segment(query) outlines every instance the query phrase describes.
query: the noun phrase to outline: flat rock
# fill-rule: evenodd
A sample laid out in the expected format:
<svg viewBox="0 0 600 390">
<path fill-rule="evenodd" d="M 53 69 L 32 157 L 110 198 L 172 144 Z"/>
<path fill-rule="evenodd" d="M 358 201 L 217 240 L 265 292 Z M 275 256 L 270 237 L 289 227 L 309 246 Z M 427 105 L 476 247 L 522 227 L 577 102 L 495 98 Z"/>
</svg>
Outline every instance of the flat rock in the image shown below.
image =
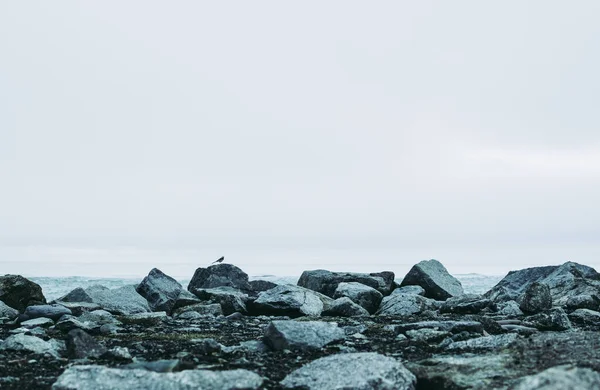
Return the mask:
<svg viewBox="0 0 600 390">
<path fill-rule="evenodd" d="M 249 281 L 248 275 L 239 268 L 231 264 L 223 263 L 212 265 L 206 268 L 198 268 L 190 281 L 187 290 L 193 293 L 198 289 L 210 289 L 218 287 L 229 287 L 247 292 L 252 291 Z"/>
<path fill-rule="evenodd" d="M 119 390 L 123 389 L 138 390 L 194 390 L 198 389 L 209 390 L 226 390 L 257 389 L 263 384 L 263 379 L 255 373 L 245 370 L 214 371 L 202 370 L 187 370 L 176 373 L 157 373 L 139 369 L 119 369 L 100 366 L 74 366 L 67 369 L 58 379 L 52 387 L 53 390 Z"/>
<path fill-rule="evenodd" d="M 406 336 L 411 340 L 415 342 L 429 344 L 434 343 L 438 343 L 451 335 L 451 333 L 447 331 L 442 331 L 429 328 L 423 328 L 419 329 L 410 330 L 406 331 Z"/>
<path fill-rule="evenodd" d="M 327 296 L 333 298 L 338 285 L 343 282 L 356 282 L 374 288 L 383 295 L 389 295 L 394 287 L 394 273 L 389 271 L 383 272 L 366 274 L 362 273 L 340 272 L 333 272 L 325 270 L 311 270 L 309 271 L 304 271 L 298 281 L 298 286 L 303 287 L 318 292 Z"/>
<path fill-rule="evenodd" d="M 216 303 L 210 304 L 202 303 L 196 304 L 187 306 L 177 309 L 174 314 L 176 315 L 180 315 L 187 312 L 195 312 L 201 315 L 214 315 L 212 316 L 224 315 L 220 304 Z"/>
<path fill-rule="evenodd" d="M 383 296 L 380 292 L 373 288 L 358 282 L 340 282 L 338 285 L 334 293 L 333 298 L 336 299 L 344 297 L 347 297 L 355 303 L 364 308 L 368 313 L 373 314 L 377 311 L 382 300 Z"/>
<path fill-rule="evenodd" d="M 600 389 L 600 374 L 588 368 L 582 368 L 570 366 L 560 366 L 547 369 L 537 374 L 522 378 L 512 390 L 567 390 Z"/>
<path fill-rule="evenodd" d="M 272 289 L 259 293 L 257 298 L 253 303 L 253 310 L 255 314 L 274 315 L 295 317 L 304 316 L 320 316 L 323 311 L 329 309 L 333 303 L 333 299 L 309 289 L 297 286 L 289 285 L 280 285 Z"/>
<path fill-rule="evenodd" d="M 420 262 L 412 267 L 401 283 L 401 287 L 409 285 L 417 285 L 422 287 L 425 291 L 425 297 L 440 300 L 445 300 L 452 297 L 464 294 L 460 281 L 448 273 L 445 267 L 438 261 L 433 259 Z"/>
<path fill-rule="evenodd" d="M 36 318 L 34 319 L 21 322 L 20 326 L 28 329 L 32 329 L 38 327 L 46 328 L 51 326 L 54 325 L 54 321 L 50 318 L 40 317 L 41 318 Z"/>
<path fill-rule="evenodd" d="M 264 342 L 274 350 L 293 349 L 308 350 L 321 348 L 328 344 L 345 338 L 345 332 L 335 323 L 316 321 L 305 321 L 282 320 L 271 322 L 265 330 L 264 337 Z"/>
<path fill-rule="evenodd" d="M 391 294 L 391 295 L 398 294 L 416 295 L 425 296 L 425 291 L 422 286 L 412 285 L 406 285 L 408 286 L 399 287 L 393 290 Z"/>
<path fill-rule="evenodd" d="M 550 293 L 550 288 L 545 283 L 533 282 L 525 290 L 525 292 L 521 301 L 520 308 L 524 313 L 538 313 L 552 308 L 552 297 Z"/>
<path fill-rule="evenodd" d="M 124 315 L 151 312 L 147 300 L 138 293 L 135 285 L 129 285 L 114 289 L 109 289 L 102 286 L 93 286 L 86 289 L 85 292 L 92 298 L 93 302 L 101 306 L 103 309 L 115 314 Z"/>
<path fill-rule="evenodd" d="M 48 354 L 55 357 L 59 357 L 58 349 L 56 344 L 44 340 L 38 337 L 21 334 L 16 334 L 9 337 L 0 344 L 0 350 L 26 351 L 38 354 Z"/>
<path fill-rule="evenodd" d="M 295 388 L 323 390 L 415 390 L 416 377 L 405 368 L 403 364 L 397 360 L 377 353 L 347 353 L 324 357 L 311 362 L 289 374 L 280 384 L 285 388 Z"/>
<path fill-rule="evenodd" d="M 495 335 L 479 337 L 461 341 L 453 342 L 444 349 L 449 352 L 461 353 L 470 352 L 484 352 L 499 351 L 509 346 L 517 340 L 518 335 L 514 333 L 510 333 L 508 334 Z"/>
<path fill-rule="evenodd" d="M 64 306 L 57 304 L 50 305 L 35 305 L 27 307 L 22 315 L 18 316 L 21 321 L 26 321 L 32 319 L 43 317 L 52 319 L 52 320 L 56 321 L 64 315 L 72 315 L 72 311 Z"/>
<path fill-rule="evenodd" d="M 395 325 L 395 329 L 396 333 L 401 333 L 415 329 L 431 329 L 450 332 L 453 333 L 467 332 L 472 333 L 483 334 L 483 324 L 477 321 L 422 321 L 420 322 L 406 323 Z"/>
<path fill-rule="evenodd" d="M 151 310 L 154 311 L 164 311 L 170 314 L 174 307 L 177 299 L 183 289 L 180 283 L 173 278 L 165 274 L 157 268 L 153 268 L 137 287 L 136 291 L 147 300 Z"/>
<path fill-rule="evenodd" d="M 10 307 L 22 312 L 28 306 L 46 304 L 46 300 L 42 292 L 42 288 L 37 284 L 19 275 L 5 275 L 0 277 L 0 301 L 1 301 Z"/>
<path fill-rule="evenodd" d="M 440 312 L 445 313 L 468 314 L 476 314 L 486 309 L 489 309 L 495 311 L 498 307 L 489 299 L 481 297 L 483 296 L 472 294 L 465 294 L 458 296 L 449 298 L 440 306 Z"/>
<path fill-rule="evenodd" d="M 329 309 L 322 312 L 323 317 L 324 316 L 355 317 L 365 316 L 369 316 L 370 314 L 366 309 L 352 301 L 349 297 L 342 297 L 334 300 Z"/>
<path fill-rule="evenodd" d="M 426 310 L 429 310 L 434 308 L 432 300 L 422 296 L 410 294 L 392 294 L 382 300 L 381 304 L 376 314 L 379 315 L 404 316 L 409 316 L 420 313 Z"/>
<path fill-rule="evenodd" d="M 71 310 L 72 314 L 76 316 L 80 316 L 84 313 L 92 311 L 101 309 L 100 305 L 94 303 L 88 302 L 76 302 L 56 301 L 56 304 L 63 306 L 70 310 Z"/>
</svg>

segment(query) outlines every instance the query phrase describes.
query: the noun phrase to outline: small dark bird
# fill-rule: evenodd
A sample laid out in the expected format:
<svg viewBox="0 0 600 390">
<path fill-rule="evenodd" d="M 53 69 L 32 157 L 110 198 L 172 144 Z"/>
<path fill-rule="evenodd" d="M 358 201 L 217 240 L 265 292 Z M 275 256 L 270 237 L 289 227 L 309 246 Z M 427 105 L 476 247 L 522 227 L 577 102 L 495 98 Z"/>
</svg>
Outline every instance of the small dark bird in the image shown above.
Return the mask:
<svg viewBox="0 0 600 390">
<path fill-rule="evenodd" d="M 224 256 L 221 257 L 217 260 L 212 263 L 213 264 L 218 263 L 222 263 L 224 260 Z"/>
</svg>

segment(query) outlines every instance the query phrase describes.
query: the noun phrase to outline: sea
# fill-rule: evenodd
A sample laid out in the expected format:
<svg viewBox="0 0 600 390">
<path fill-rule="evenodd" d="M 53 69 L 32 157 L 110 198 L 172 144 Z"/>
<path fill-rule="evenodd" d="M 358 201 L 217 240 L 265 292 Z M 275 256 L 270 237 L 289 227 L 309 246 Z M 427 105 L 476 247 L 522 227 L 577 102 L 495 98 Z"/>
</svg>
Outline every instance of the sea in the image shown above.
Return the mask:
<svg viewBox="0 0 600 390">
<path fill-rule="evenodd" d="M 76 276 L 70 276 L 66 277 L 30 277 L 28 278 L 41 286 L 45 297 L 49 301 L 57 299 L 65 295 L 74 289 L 79 287 L 86 288 L 95 285 L 101 285 L 111 289 L 121 287 L 126 285 L 139 284 L 142 278 L 108 278 Z M 465 293 L 477 294 L 481 294 L 487 291 L 501 280 L 503 276 L 493 275 L 471 274 L 459 274 L 453 275 L 459 280 L 463 286 Z M 296 284 L 300 276 L 254 275 L 256 276 L 250 276 L 250 280 L 267 280 L 279 284 Z M 178 279 L 178 281 L 186 288 L 191 279 Z M 401 283 L 401 278 L 396 280 Z"/>
</svg>

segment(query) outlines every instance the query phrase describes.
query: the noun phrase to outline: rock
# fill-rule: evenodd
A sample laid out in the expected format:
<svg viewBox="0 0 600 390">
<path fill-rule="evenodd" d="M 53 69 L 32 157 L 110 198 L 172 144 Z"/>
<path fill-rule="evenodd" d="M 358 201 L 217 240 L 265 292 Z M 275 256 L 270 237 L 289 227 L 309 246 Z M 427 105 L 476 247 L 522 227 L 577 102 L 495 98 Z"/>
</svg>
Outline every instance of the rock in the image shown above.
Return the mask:
<svg viewBox="0 0 600 390">
<path fill-rule="evenodd" d="M 513 300 L 508 300 L 510 301 L 501 302 L 497 303 L 498 311 L 497 313 L 502 315 L 509 316 L 522 316 L 524 313 L 521 311 L 520 306 L 517 302 Z"/>
<path fill-rule="evenodd" d="M 420 321 L 422 322 L 406 323 L 395 325 L 394 329 L 396 333 L 402 333 L 416 329 L 431 329 L 448 332 L 455 333 L 465 332 L 479 334 L 483 334 L 483 325 L 477 321 Z"/>
<path fill-rule="evenodd" d="M 58 302 L 82 302 L 93 303 L 93 299 L 83 288 L 79 287 L 73 290 L 61 298 L 57 299 Z"/>
<path fill-rule="evenodd" d="M 534 334 L 538 332 L 538 328 L 530 327 L 519 325 L 507 324 L 509 325 L 501 325 L 502 329 L 509 332 L 518 334 L 523 335 L 530 335 Z"/>
<path fill-rule="evenodd" d="M 178 371 L 181 371 L 181 362 L 176 359 L 171 359 L 167 360 L 147 361 L 138 361 L 134 362 L 122 367 L 122 368 L 127 369 L 145 370 L 147 371 L 159 373 L 166 373 Z"/>
<path fill-rule="evenodd" d="M 185 289 L 182 289 L 179 294 L 172 309 L 172 313 L 174 313 L 178 310 L 187 306 L 194 305 L 202 302 L 201 300 L 193 294 Z"/>
<path fill-rule="evenodd" d="M 184 313 L 189 312 L 195 312 L 201 315 L 211 315 L 215 316 L 224 315 L 220 304 L 216 303 L 212 304 L 200 303 L 201 304 L 196 304 L 188 306 L 183 307 L 178 309 L 174 312 L 175 315 L 180 316 Z"/>
<path fill-rule="evenodd" d="M 0 301 L 12 308 L 22 312 L 27 306 L 35 305 L 46 304 L 46 300 L 42 292 L 42 288 L 37 284 L 19 275 L 5 275 L 0 277 Z"/>
<path fill-rule="evenodd" d="M 499 351 L 514 343 L 518 336 L 514 333 L 507 334 L 487 336 L 474 338 L 462 341 L 453 342 L 449 346 L 445 348 L 445 351 L 459 353 L 474 352 L 478 353 L 485 352 Z"/>
<path fill-rule="evenodd" d="M 22 315 L 19 316 L 20 321 L 26 321 L 32 319 L 43 317 L 52 319 L 52 320 L 56 321 L 64 315 L 72 315 L 71 310 L 61 305 L 57 304 L 53 304 L 51 305 L 36 305 L 27 307 Z"/>
<path fill-rule="evenodd" d="M 572 328 L 571 323 L 565 311 L 561 308 L 555 308 L 527 317 L 527 324 L 544 331 L 564 331 Z"/>
<path fill-rule="evenodd" d="M 263 384 L 263 379 L 255 373 L 245 370 L 212 371 L 204 370 L 187 370 L 176 373 L 158 373 L 137 369 L 127 370 L 97 366 L 71 366 L 63 373 L 52 387 L 52 390 L 119 390 L 123 389 L 140 390 L 152 389 L 171 390 L 192 390 L 201 388 L 205 390 L 224 390 L 257 389 Z"/>
<path fill-rule="evenodd" d="M 479 295 L 469 294 L 449 298 L 441 305 L 440 312 L 445 313 L 468 314 L 476 314 L 486 309 L 489 309 L 493 311 L 497 310 L 497 306 L 490 300 Z"/>
<path fill-rule="evenodd" d="M 87 332 L 94 332 L 99 330 L 100 326 L 99 324 L 87 322 L 83 322 L 79 320 L 73 316 L 67 316 L 63 317 L 56 323 L 55 328 L 63 332 L 68 332 L 74 329 L 79 329 L 83 330 Z"/>
<path fill-rule="evenodd" d="M 11 320 L 15 319 L 19 314 L 19 311 L 5 304 L 4 302 L 0 301 L 0 318 L 9 318 L 7 319 Z"/>
<path fill-rule="evenodd" d="M 208 268 L 198 268 L 195 272 L 193 277 L 189 283 L 188 287 L 188 291 L 195 293 L 194 291 L 198 289 L 211 289 L 219 287 L 229 287 L 247 292 L 253 291 L 249 283 L 248 275 L 239 268 L 231 264 L 222 263 L 209 266 Z"/>
<path fill-rule="evenodd" d="M 281 383 L 284 388 L 326 390 L 415 390 L 416 377 L 406 369 L 402 363 L 390 357 L 375 353 L 347 353 L 324 357 L 313 361 L 290 373 Z"/>
<path fill-rule="evenodd" d="M 249 296 L 241 291 L 230 287 L 216 287 L 218 288 L 204 289 L 196 289 L 192 292 L 202 301 L 206 301 L 220 304 L 223 314 L 228 315 L 236 312 L 247 313 L 248 311 L 246 304 L 249 300 Z"/>
<path fill-rule="evenodd" d="M 537 313 L 552 308 L 552 298 L 549 287 L 543 283 L 534 282 L 527 287 L 520 305 L 521 310 L 526 313 Z"/>
<path fill-rule="evenodd" d="M 41 318 L 36 318 L 34 319 L 21 322 L 20 326 L 28 329 L 32 329 L 38 327 L 46 328 L 51 326 L 55 324 L 53 320 L 48 318 L 40 317 Z"/>
<path fill-rule="evenodd" d="M 412 285 L 406 285 L 408 286 L 399 287 L 393 290 L 391 294 L 392 295 L 399 294 L 416 295 L 425 296 L 425 291 L 422 286 Z"/>
<path fill-rule="evenodd" d="M 174 307 L 177 299 L 183 289 L 180 283 L 171 277 L 165 274 L 157 268 L 153 268 L 137 287 L 136 291 L 147 300 L 151 310 L 154 311 L 164 311 L 170 314 Z"/>
<path fill-rule="evenodd" d="M 56 304 L 63 306 L 70 310 L 71 310 L 72 314 L 76 316 L 80 316 L 84 313 L 92 311 L 101 309 L 100 305 L 94 303 L 86 302 L 74 302 L 56 301 Z"/>
<path fill-rule="evenodd" d="M 80 321 L 87 322 L 91 322 L 102 325 L 105 324 L 120 324 L 120 322 L 116 319 L 114 315 L 109 312 L 105 310 L 94 310 L 94 311 L 83 313 L 79 318 Z"/>
<path fill-rule="evenodd" d="M 102 286 L 93 286 L 86 289 L 85 292 L 92 298 L 93 302 L 101 306 L 103 309 L 115 314 L 124 315 L 151 312 L 150 308 L 146 299 L 139 294 L 136 290 L 136 286 L 132 285 L 129 285 L 114 289 L 109 289 Z"/>
<path fill-rule="evenodd" d="M 588 368 L 582 368 L 570 366 L 560 366 L 547 369 L 537 374 L 522 378 L 512 390 L 567 390 L 590 389 L 600 389 L 600 374 Z"/>
<path fill-rule="evenodd" d="M 370 316 L 369 312 L 362 307 L 357 304 L 347 297 L 343 297 L 335 300 L 332 305 L 329 309 L 322 312 L 322 316 L 334 316 L 347 317 L 366 316 Z"/>
<path fill-rule="evenodd" d="M 325 295 L 316 292 L 302 287 L 290 285 L 280 285 L 272 289 L 259 293 L 258 297 L 253 303 L 253 310 L 254 314 L 274 315 L 294 317 L 305 316 L 320 316 L 323 311 L 331 307 L 333 300 Z"/>
<path fill-rule="evenodd" d="M 577 309 L 568 315 L 570 320 L 576 323 L 589 325 L 593 324 L 600 325 L 600 312 L 587 309 Z"/>
<path fill-rule="evenodd" d="M 168 319 L 166 312 L 152 312 L 150 313 L 140 313 L 132 314 L 121 317 L 121 322 L 129 324 L 135 324 L 149 326 L 157 325 Z"/>
<path fill-rule="evenodd" d="M 389 295 L 394 287 L 394 274 L 390 272 L 372 273 L 368 274 L 344 272 L 333 272 L 325 270 L 313 270 L 303 272 L 297 284 L 302 287 L 318 292 L 327 296 L 333 298 L 338 285 L 343 282 L 353 282 L 360 283 L 375 289 L 383 295 Z"/>
<path fill-rule="evenodd" d="M 16 334 L 9 337 L 0 344 L 0 350 L 26 351 L 38 354 L 48 354 L 55 357 L 59 357 L 59 354 L 57 345 L 53 343 L 45 341 L 39 337 L 22 334 Z"/>
<path fill-rule="evenodd" d="M 115 347 L 106 351 L 101 357 L 102 358 L 124 362 L 131 362 L 132 358 L 128 348 L 124 347 Z"/>
<path fill-rule="evenodd" d="M 409 285 L 417 285 L 422 287 L 425 291 L 425 297 L 440 300 L 445 300 L 452 297 L 464 294 L 461 283 L 457 279 L 450 275 L 444 266 L 436 260 L 432 260 L 422 261 L 412 267 L 401 283 L 401 287 Z"/>
<path fill-rule="evenodd" d="M 318 349 L 323 347 L 328 344 L 345 338 L 345 332 L 334 323 L 315 321 L 302 321 L 285 320 L 283 321 L 272 321 L 265 330 L 264 337 L 264 342 L 274 350 L 293 349 L 305 350 Z"/>
<path fill-rule="evenodd" d="M 442 331 L 429 328 L 422 328 L 420 329 L 415 329 L 406 331 L 406 336 L 411 340 L 418 343 L 423 343 L 427 344 L 432 343 L 438 343 L 451 335 L 451 333 L 446 331 Z"/>
<path fill-rule="evenodd" d="M 262 280 L 253 280 L 249 282 L 249 283 L 251 287 L 252 291 L 256 292 L 256 293 L 269 290 L 273 288 L 277 287 L 278 284 L 275 283 L 270 281 Z"/>
<path fill-rule="evenodd" d="M 204 318 L 206 315 L 201 314 L 195 311 L 187 311 L 182 313 L 175 315 L 175 318 L 181 320 L 196 320 Z"/>
<path fill-rule="evenodd" d="M 97 358 L 107 352 L 107 349 L 96 341 L 96 339 L 80 329 L 74 329 L 69 332 L 66 341 L 66 345 L 68 357 L 74 359 L 80 359 L 92 357 Z"/>
<path fill-rule="evenodd" d="M 408 294 L 393 294 L 383 299 L 379 308 L 379 310 L 375 313 L 378 315 L 408 316 L 422 312 L 434 308 L 432 300 L 418 295 Z"/>
<path fill-rule="evenodd" d="M 571 311 L 579 309 L 587 309 L 596 311 L 600 311 L 600 299 L 595 295 L 584 294 L 586 295 L 577 295 L 569 297 L 565 305 L 567 310 Z"/>
<path fill-rule="evenodd" d="M 223 346 L 215 340 L 211 338 L 205 338 L 194 341 L 194 352 L 199 353 L 203 355 L 209 355 L 213 353 L 217 353 L 222 350 Z"/>
<path fill-rule="evenodd" d="M 357 282 L 340 282 L 338 285 L 333 296 L 334 299 L 345 297 L 347 297 L 355 303 L 359 305 L 368 311 L 368 313 L 372 314 L 376 312 L 384 296 L 378 291 L 373 288 Z"/>
</svg>

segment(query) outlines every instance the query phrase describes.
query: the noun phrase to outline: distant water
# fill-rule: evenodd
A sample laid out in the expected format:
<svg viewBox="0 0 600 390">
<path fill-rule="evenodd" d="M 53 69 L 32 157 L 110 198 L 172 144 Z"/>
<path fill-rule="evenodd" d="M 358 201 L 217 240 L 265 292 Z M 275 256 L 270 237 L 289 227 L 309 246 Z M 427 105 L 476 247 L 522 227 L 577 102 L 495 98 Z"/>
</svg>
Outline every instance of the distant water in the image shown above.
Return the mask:
<svg viewBox="0 0 600 390">
<path fill-rule="evenodd" d="M 75 276 L 69 277 L 30 277 L 31 280 L 37 283 L 42 287 L 45 297 L 49 300 L 57 299 L 78 287 L 86 288 L 95 285 L 102 285 L 109 288 L 117 288 L 127 285 L 140 283 L 141 278 L 99 278 Z M 477 274 L 461 274 L 453 276 L 460 280 L 463 286 L 465 293 L 481 294 L 487 291 L 503 278 L 501 276 L 493 276 Z M 259 279 L 272 281 L 279 284 L 297 284 L 298 276 L 285 276 L 261 275 L 259 276 L 251 276 L 250 279 Z M 180 279 L 179 282 L 185 287 L 189 284 L 189 279 Z"/>
</svg>

